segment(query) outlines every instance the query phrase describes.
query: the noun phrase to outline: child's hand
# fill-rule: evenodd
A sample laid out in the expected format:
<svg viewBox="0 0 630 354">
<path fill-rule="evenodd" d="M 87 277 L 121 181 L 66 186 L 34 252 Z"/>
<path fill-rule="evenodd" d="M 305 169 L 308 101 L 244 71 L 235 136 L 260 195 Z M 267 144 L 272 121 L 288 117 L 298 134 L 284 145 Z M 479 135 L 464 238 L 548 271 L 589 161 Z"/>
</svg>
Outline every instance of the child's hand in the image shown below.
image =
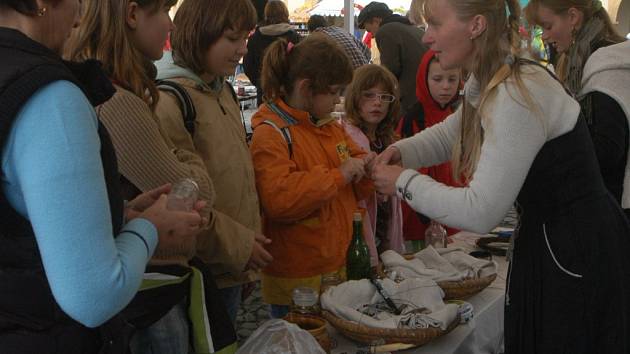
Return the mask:
<svg viewBox="0 0 630 354">
<path fill-rule="evenodd" d="M 271 239 L 266 238 L 263 234 L 255 234 L 255 241 L 253 245 L 252 252 L 246 266 L 246 270 L 250 269 L 256 271 L 264 268 L 273 261 L 273 256 L 263 247 L 271 243 Z"/>
<path fill-rule="evenodd" d="M 355 158 L 350 158 L 343 162 L 339 168 L 343 176 L 346 183 L 357 182 L 365 176 L 365 163 L 363 159 Z"/>
<path fill-rule="evenodd" d="M 371 175 L 372 167 L 373 169 L 375 159 L 378 155 L 374 152 L 369 152 L 366 156 L 362 157 L 365 164 L 365 175 L 367 176 Z"/>
</svg>

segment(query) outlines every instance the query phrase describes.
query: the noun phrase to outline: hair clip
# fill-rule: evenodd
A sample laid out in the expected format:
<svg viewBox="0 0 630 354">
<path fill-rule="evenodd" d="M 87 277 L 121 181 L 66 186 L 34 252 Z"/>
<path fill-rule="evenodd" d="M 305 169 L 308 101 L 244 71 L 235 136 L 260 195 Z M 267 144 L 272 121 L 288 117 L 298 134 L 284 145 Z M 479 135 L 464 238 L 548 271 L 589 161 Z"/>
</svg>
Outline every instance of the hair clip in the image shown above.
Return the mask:
<svg viewBox="0 0 630 354">
<path fill-rule="evenodd" d="M 288 42 L 286 51 L 288 55 L 289 54 L 290 54 L 294 46 L 294 43 L 290 42 Z"/>
<path fill-rule="evenodd" d="M 594 0 L 593 2 L 593 6 L 594 12 L 597 12 L 602 9 L 602 2 L 599 0 Z"/>
</svg>

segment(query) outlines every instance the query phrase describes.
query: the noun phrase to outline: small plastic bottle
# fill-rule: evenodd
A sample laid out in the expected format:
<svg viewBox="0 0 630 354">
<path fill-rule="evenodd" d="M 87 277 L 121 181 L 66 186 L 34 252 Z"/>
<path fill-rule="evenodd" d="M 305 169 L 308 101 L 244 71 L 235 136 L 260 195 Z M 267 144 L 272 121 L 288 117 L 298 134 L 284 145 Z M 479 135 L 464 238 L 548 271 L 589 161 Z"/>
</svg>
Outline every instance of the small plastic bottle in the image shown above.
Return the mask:
<svg viewBox="0 0 630 354">
<path fill-rule="evenodd" d="M 430 245 L 434 248 L 447 248 L 447 232 L 445 228 L 440 224 L 431 219 L 430 225 L 425 232 L 425 247 Z"/>
<path fill-rule="evenodd" d="M 199 195 L 199 188 L 196 182 L 189 178 L 184 178 L 173 185 L 167 199 L 167 209 L 171 210 L 186 211 L 191 211 Z"/>
</svg>

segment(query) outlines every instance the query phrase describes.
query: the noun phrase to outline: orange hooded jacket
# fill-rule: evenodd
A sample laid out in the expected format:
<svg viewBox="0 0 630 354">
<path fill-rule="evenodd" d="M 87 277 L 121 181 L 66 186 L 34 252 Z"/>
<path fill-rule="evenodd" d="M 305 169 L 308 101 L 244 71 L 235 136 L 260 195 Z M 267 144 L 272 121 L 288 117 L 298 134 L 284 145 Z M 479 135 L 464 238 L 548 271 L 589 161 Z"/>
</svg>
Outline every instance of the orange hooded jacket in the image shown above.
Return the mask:
<svg viewBox="0 0 630 354">
<path fill-rule="evenodd" d="M 346 184 L 339 168 L 342 162 L 351 157 L 363 157 L 366 153 L 357 146 L 336 121 L 331 121 L 318 127 L 311 121 L 308 112 L 296 110 L 279 100 L 274 103 L 294 119 L 297 123 L 289 127 L 293 142 L 291 158 L 286 140 L 280 132 L 263 121 L 270 120 L 280 128 L 290 126 L 266 105 L 262 105 L 252 119 L 253 137 L 251 148 L 256 178 L 256 183 L 263 209 L 264 234 L 273 241 L 267 248 L 275 259 L 263 272 L 276 277 L 293 278 L 304 278 L 338 270 L 345 265 L 346 251 L 352 236 L 352 213 L 358 209 L 357 201 L 369 197 L 374 190 L 372 182 L 365 178 L 355 184 Z"/>
</svg>

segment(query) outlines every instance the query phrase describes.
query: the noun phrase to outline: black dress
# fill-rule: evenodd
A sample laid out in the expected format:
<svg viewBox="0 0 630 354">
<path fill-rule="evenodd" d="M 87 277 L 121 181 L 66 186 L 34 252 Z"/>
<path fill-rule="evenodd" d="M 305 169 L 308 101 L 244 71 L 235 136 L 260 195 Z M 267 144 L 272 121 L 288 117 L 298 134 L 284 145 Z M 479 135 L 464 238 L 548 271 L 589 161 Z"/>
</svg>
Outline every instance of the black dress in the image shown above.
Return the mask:
<svg viewBox="0 0 630 354">
<path fill-rule="evenodd" d="M 517 199 L 521 225 L 515 239 L 506 292 L 505 321 L 505 353 L 594 354 L 630 353 L 630 226 L 620 207 L 604 185 L 585 121 L 581 117 L 572 131 L 547 142 L 536 156 Z"/>
</svg>

